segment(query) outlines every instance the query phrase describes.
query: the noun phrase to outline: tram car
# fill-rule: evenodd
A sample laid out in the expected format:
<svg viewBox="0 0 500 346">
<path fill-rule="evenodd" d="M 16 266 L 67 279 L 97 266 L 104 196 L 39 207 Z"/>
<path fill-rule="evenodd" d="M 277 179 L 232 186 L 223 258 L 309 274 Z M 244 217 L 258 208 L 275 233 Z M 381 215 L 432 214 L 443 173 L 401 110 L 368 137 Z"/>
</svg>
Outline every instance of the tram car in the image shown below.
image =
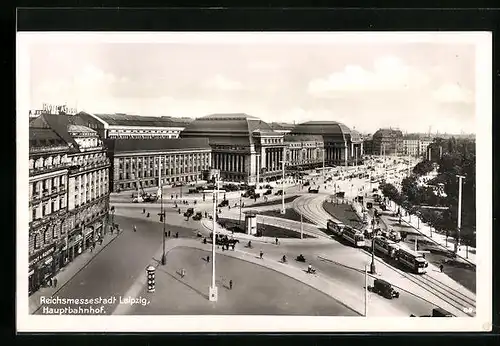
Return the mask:
<svg viewBox="0 0 500 346">
<path fill-rule="evenodd" d="M 330 219 L 330 220 L 327 221 L 327 229 L 331 232 L 336 236 L 342 236 L 343 231 L 346 225 L 340 222 L 337 222 Z"/>
<path fill-rule="evenodd" d="M 373 241 L 374 241 L 374 248 L 375 252 L 377 252 L 387 257 L 394 259 L 396 258 L 396 254 L 400 247 L 399 247 L 397 243 L 391 240 L 384 237 L 375 237 Z"/>
<path fill-rule="evenodd" d="M 343 238 L 349 242 L 354 246 L 357 247 L 361 247 L 365 246 L 365 238 L 363 232 L 361 231 L 348 226 L 345 226 L 343 231 L 342 234 L 342 238 Z"/>
<path fill-rule="evenodd" d="M 415 273 L 420 274 L 426 273 L 428 265 L 427 261 L 421 253 L 400 247 L 396 253 L 396 259 L 401 265 Z"/>
</svg>

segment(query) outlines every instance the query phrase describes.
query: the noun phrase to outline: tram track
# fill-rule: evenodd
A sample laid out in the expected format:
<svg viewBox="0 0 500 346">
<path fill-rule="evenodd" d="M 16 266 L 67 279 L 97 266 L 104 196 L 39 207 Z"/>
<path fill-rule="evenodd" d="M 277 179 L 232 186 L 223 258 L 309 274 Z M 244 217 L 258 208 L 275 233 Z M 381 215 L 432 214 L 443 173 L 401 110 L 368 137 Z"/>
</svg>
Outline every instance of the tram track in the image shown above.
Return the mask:
<svg viewBox="0 0 500 346">
<path fill-rule="evenodd" d="M 476 308 L 476 300 L 454 288 L 449 286 L 426 274 L 417 274 L 409 273 L 401 269 L 387 263 L 383 260 L 377 257 L 377 262 L 393 270 L 397 273 L 422 289 L 468 316 L 474 317 Z M 317 196 L 311 197 L 307 196 L 298 204 L 298 199 L 293 205 L 296 210 L 321 227 L 325 227 L 321 215 L 325 210 L 315 210 L 311 207 L 309 202 Z M 371 252 L 364 249 L 358 249 L 361 251 L 370 256 L 371 256 Z M 301 206 L 302 210 L 297 209 Z M 317 205 L 315 209 L 319 208 Z"/>
</svg>

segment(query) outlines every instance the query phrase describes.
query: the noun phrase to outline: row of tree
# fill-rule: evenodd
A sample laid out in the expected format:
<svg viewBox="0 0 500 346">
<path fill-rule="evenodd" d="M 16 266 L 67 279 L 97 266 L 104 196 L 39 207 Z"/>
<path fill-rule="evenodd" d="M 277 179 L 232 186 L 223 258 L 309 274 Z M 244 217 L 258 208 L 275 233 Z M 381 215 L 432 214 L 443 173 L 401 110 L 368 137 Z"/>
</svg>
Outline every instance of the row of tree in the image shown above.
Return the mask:
<svg viewBox="0 0 500 346">
<path fill-rule="evenodd" d="M 455 238 L 458 238 L 457 226 L 458 212 L 459 182 L 457 175 L 465 176 L 462 187 L 462 202 L 460 242 L 464 244 L 475 245 L 476 209 L 475 143 L 468 139 L 457 140 L 453 137 L 447 140 L 438 139 L 432 144 L 430 149 L 442 155 L 431 155 L 432 161 L 424 160 L 414 167 L 412 176 L 403 179 L 401 193 L 392 184 L 384 184 L 381 188 L 382 193 L 387 197 L 402 207 L 411 214 L 419 216 L 425 223 L 429 224 L 435 229 Z M 437 177 L 428 182 L 426 186 L 418 186 L 418 178 L 429 173 L 434 169 L 434 164 L 438 165 Z M 429 206 L 446 207 L 446 210 L 429 209 L 421 208 L 421 206 Z M 443 191 L 443 195 L 438 194 L 434 191 Z"/>
</svg>

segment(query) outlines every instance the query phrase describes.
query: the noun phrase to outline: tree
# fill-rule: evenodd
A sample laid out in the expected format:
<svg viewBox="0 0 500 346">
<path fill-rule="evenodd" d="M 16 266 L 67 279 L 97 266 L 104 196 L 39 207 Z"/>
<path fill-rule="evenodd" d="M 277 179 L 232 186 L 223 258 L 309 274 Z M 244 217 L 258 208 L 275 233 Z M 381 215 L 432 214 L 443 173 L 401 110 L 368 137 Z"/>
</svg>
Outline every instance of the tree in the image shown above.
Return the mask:
<svg viewBox="0 0 500 346">
<path fill-rule="evenodd" d="M 419 162 L 413 169 L 413 173 L 417 175 L 418 176 L 422 176 L 427 174 L 433 171 L 434 167 L 432 162 L 428 160 L 426 160 Z"/>
<path fill-rule="evenodd" d="M 409 202 L 414 203 L 416 202 L 418 193 L 418 187 L 417 182 L 415 177 L 411 176 L 407 177 L 402 180 L 402 194 L 407 197 L 406 198 Z"/>
</svg>

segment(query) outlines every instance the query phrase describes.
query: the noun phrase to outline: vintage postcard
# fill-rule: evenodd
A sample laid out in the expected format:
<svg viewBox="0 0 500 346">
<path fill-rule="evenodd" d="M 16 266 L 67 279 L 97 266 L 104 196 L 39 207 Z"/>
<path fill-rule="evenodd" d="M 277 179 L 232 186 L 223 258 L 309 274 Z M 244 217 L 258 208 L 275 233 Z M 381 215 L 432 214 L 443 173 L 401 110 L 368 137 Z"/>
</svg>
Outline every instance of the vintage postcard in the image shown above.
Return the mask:
<svg viewBox="0 0 500 346">
<path fill-rule="evenodd" d="M 17 37 L 17 329 L 21 332 L 95 331 L 140 332 L 240 332 L 478 331 L 491 331 L 492 311 L 491 270 L 492 212 L 491 185 L 492 45 L 490 33 L 447 32 L 351 33 L 72 33 L 20 32 Z"/>
</svg>

